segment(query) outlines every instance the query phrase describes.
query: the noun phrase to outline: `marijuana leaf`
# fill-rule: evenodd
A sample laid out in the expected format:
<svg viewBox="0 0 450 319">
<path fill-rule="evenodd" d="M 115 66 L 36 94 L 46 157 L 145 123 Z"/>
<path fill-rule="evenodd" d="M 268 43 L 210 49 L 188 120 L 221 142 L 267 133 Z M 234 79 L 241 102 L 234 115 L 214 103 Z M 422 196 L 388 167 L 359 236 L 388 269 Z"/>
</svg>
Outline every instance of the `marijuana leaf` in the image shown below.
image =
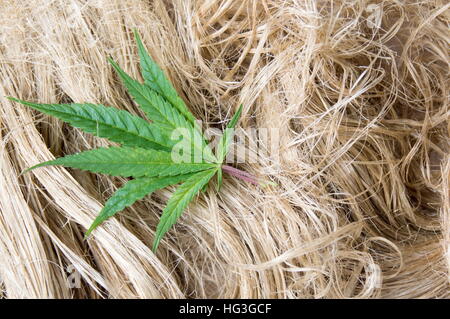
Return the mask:
<svg viewBox="0 0 450 319">
<path fill-rule="evenodd" d="M 172 227 L 172 226 L 181 215 L 183 211 L 196 194 L 203 188 L 215 174 L 219 168 L 215 168 L 194 174 L 190 177 L 181 185 L 177 189 L 169 200 L 166 207 L 163 211 L 160 222 L 157 227 L 156 236 L 152 248 L 155 252 L 163 235 Z"/>
<path fill-rule="evenodd" d="M 87 231 L 86 236 L 106 220 L 136 201 L 157 190 L 172 185 L 182 183 L 173 194 L 162 213 L 153 244 L 153 252 L 156 250 L 163 236 L 173 225 L 200 190 L 204 190 L 213 176 L 217 173 L 219 188 L 222 181 L 222 170 L 242 179 L 255 183 L 256 179 L 247 173 L 223 164 L 232 140 L 234 129 L 242 111 L 242 104 L 228 125 L 220 141 L 215 156 L 212 151 L 196 120 L 163 72 L 146 51 L 139 35 L 135 32 L 144 84 L 128 76 L 111 58 L 110 62 L 130 94 L 152 122 L 118 109 L 96 104 L 37 104 L 9 97 L 10 100 L 23 104 L 46 114 L 54 116 L 84 131 L 120 144 L 120 147 L 100 148 L 62 157 L 35 165 L 24 172 L 48 165 L 60 165 L 115 176 L 134 177 L 107 200 L 104 207 Z M 185 130 L 180 141 L 176 132 L 180 129 Z M 185 156 L 180 160 L 179 155 L 180 149 Z M 192 155 L 200 153 L 200 158 Z"/>
<path fill-rule="evenodd" d="M 240 116 L 242 111 L 242 106 L 241 104 L 238 110 L 233 117 L 227 126 L 218 144 L 217 149 L 217 158 L 220 164 L 224 161 L 227 154 L 232 141 L 232 139 L 234 132 L 234 127 L 235 127 Z"/>
<path fill-rule="evenodd" d="M 145 176 L 149 177 L 162 176 L 172 176 L 214 168 L 217 164 L 205 163 L 180 163 L 172 161 L 171 157 L 171 153 L 162 151 L 152 150 L 148 150 L 140 148 L 118 147 L 110 147 L 108 148 L 100 148 L 62 157 L 57 159 L 39 164 L 30 168 L 29 170 L 44 166 L 55 165 L 60 165 L 84 170 L 88 170 L 92 172 L 106 174 L 113 176 L 132 177 L 140 177 Z"/>
<path fill-rule="evenodd" d="M 170 82 L 165 76 L 163 72 L 160 68 L 150 57 L 143 44 L 136 30 L 134 32 L 138 47 L 140 57 L 142 74 L 145 81 L 145 84 L 158 93 L 168 101 L 189 121 L 195 126 L 196 124 L 196 119 L 188 110 L 183 100 L 178 95 L 176 91 Z"/>
<path fill-rule="evenodd" d="M 219 163 L 223 163 L 229 150 L 231 143 L 232 145 L 232 140 L 234 133 L 234 129 L 241 114 L 242 110 L 242 104 L 239 108 L 235 114 L 232 119 L 227 126 L 217 146 L 217 158 Z M 222 183 L 222 171 L 220 170 L 217 175 L 218 184 L 217 188 L 219 191 Z"/>
<path fill-rule="evenodd" d="M 172 185 L 177 184 L 184 181 L 193 174 L 186 174 L 182 175 L 156 178 L 154 177 L 145 177 L 139 178 L 129 181 L 121 188 L 116 191 L 108 200 L 96 219 L 85 234 L 85 238 L 98 226 L 104 221 L 126 207 L 131 205 L 136 201 L 150 194 L 156 190 Z"/>
<path fill-rule="evenodd" d="M 18 102 L 49 115 L 52 115 L 86 132 L 101 137 L 107 138 L 112 141 L 128 146 L 133 146 L 153 149 L 170 151 L 175 143 L 157 125 L 150 123 L 141 118 L 126 111 L 101 105 L 89 104 L 37 104 L 24 101 L 9 97 L 10 100 Z"/>
<path fill-rule="evenodd" d="M 111 58 L 110 62 L 121 78 L 129 93 L 140 106 L 146 114 L 154 123 L 158 125 L 159 129 L 169 135 L 173 134 L 175 130 L 186 129 L 188 134 L 182 134 L 191 149 L 195 149 L 204 156 L 206 160 L 213 162 L 217 161 L 210 148 L 206 144 L 205 138 L 202 136 L 202 132 L 197 128 L 194 129 L 193 124 L 186 119 L 183 115 L 160 95 L 155 91 L 148 88 L 150 87 L 133 79 L 122 70 Z"/>
</svg>

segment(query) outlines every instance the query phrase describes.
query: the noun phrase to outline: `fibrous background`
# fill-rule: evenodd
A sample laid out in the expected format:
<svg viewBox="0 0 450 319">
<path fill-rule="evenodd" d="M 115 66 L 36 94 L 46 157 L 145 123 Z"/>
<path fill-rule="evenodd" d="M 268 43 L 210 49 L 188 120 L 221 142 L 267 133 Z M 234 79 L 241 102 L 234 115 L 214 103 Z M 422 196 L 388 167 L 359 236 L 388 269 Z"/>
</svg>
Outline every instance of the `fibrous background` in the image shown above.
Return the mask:
<svg viewBox="0 0 450 319">
<path fill-rule="evenodd" d="M 0 6 L 0 297 L 6 298 L 448 298 L 450 253 L 449 138 L 449 30 L 450 6 L 447 1 L 283 0 L 175 0 L 171 1 L 109 0 L 2 0 Z M 276 150 L 259 157 L 258 161 L 230 164 L 279 185 L 261 188 L 226 175 L 219 194 L 212 185 L 194 201 L 163 240 L 155 256 L 150 249 L 161 211 L 175 187 L 159 191 L 118 214 L 96 230 L 87 241 L 82 236 L 111 194 L 126 180 L 58 167 L 41 168 L 20 176 L 21 172 L 32 165 L 64 155 L 108 145 L 107 141 L 90 135 L 5 98 L 11 96 L 39 103 L 89 102 L 110 105 L 143 116 L 106 60 L 109 55 L 134 77 L 141 79 L 133 29 L 137 29 L 152 57 L 162 67 L 194 115 L 208 127 L 222 128 L 241 103 L 244 107 L 239 127 L 274 129 L 280 142 Z M 249 135 L 245 139 L 264 148 L 271 144 L 271 136 Z"/>
</svg>

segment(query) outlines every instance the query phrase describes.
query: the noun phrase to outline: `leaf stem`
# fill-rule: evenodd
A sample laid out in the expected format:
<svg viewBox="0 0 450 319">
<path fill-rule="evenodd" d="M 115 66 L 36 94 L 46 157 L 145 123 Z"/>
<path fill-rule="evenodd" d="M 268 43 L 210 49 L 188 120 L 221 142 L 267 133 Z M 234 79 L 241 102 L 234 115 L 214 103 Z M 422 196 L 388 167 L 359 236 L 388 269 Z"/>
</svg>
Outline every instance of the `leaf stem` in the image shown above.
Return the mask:
<svg viewBox="0 0 450 319">
<path fill-rule="evenodd" d="M 251 183 L 255 185 L 259 185 L 259 183 L 257 179 L 252 175 L 246 172 L 230 166 L 226 165 L 222 165 L 222 169 L 229 174 L 236 177 L 241 179 L 247 182 Z"/>
</svg>

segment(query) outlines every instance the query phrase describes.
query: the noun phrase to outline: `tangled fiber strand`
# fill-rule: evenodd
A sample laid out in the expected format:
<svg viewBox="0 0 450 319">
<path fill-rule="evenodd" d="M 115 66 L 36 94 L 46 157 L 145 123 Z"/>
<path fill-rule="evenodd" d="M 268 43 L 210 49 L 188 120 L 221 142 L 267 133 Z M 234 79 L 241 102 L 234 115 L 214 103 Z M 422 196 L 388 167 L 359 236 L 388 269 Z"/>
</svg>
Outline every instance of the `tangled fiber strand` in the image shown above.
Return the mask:
<svg viewBox="0 0 450 319">
<path fill-rule="evenodd" d="M 449 31 L 450 6 L 447 1 L 376 1 L 176 0 L 170 1 L 108 0 L 4 0 L 0 9 L 0 158 L 0 296 L 6 298 L 318 298 L 449 298 L 450 260 L 449 132 Z M 152 56 L 162 66 L 196 117 L 213 127 L 220 127 L 241 102 L 244 106 L 241 128 L 275 128 L 280 142 L 278 152 L 259 157 L 257 162 L 234 164 L 255 175 L 269 177 L 279 185 L 263 189 L 227 176 L 220 194 L 211 187 L 188 210 L 163 241 L 156 256 L 149 249 L 162 207 L 174 188 L 159 191 L 136 204 L 98 228 L 90 240 L 83 241 L 83 233 L 111 194 L 126 180 L 56 167 L 43 168 L 21 176 L 20 172 L 38 162 L 104 145 L 108 143 L 3 98 L 7 95 L 43 103 L 92 102 L 116 106 L 142 116 L 105 59 L 110 55 L 133 76 L 139 78 L 138 57 L 131 29 L 137 28 Z M 272 137 L 247 135 L 246 140 L 268 148 Z M 81 276 L 78 288 L 69 286 L 69 277 L 75 273 Z"/>
</svg>

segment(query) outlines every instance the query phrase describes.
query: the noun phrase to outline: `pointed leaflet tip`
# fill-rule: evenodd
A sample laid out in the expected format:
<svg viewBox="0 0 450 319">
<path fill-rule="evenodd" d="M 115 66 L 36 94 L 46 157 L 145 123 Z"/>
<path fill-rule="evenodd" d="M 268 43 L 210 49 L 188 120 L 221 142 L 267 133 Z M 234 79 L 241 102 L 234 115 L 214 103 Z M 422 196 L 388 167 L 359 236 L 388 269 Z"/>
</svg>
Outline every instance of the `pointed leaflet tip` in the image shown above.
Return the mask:
<svg viewBox="0 0 450 319">
<path fill-rule="evenodd" d="M 94 224 L 92 224 L 89 229 L 85 232 L 84 237 L 83 239 L 86 240 L 89 238 L 91 233 L 98 225 L 97 224 L 94 228 Z"/>
<path fill-rule="evenodd" d="M 241 104 L 235 114 L 232 119 L 227 126 L 227 128 L 234 128 L 236 126 L 237 122 L 239 119 L 242 112 L 243 106 L 242 104 Z"/>
<path fill-rule="evenodd" d="M 86 232 L 85 231 L 84 238 L 85 240 L 88 239 L 94 229 L 98 227 L 102 222 L 103 221 L 100 221 L 98 217 L 97 217 Z"/>
<path fill-rule="evenodd" d="M 114 60 L 112 57 L 108 57 L 107 60 L 114 68 L 118 67 L 118 65 Z"/>
<path fill-rule="evenodd" d="M 139 53 L 141 69 L 145 84 L 163 97 L 175 108 L 197 129 L 201 131 L 196 122 L 196 119 L 193 115 L 187 108 L 184 102 L 177 93 L 174 87 L 163 71 L 151 57 L 149 53 L 145 48 L 137 31 L 134 31 Z"/>
<path fill-rule="evenodd" d="M 216 152 L 216 156 L 218 160 L 218 163 L 223 163 L 231 145 L 234 133 L 234 128 L 236 125 L 240 117 L 243 108 L 242 103 L 227 126 L 217 146 Z"/>
<path fill-rule="evenodd" d="M 30 106 L 34 108 L 36 104 L 32 103 L 19 99 L 12 97 L 8 97 L 10 96 L 6 97 L 8 100 L 20 103 L 24 105 Z"/>
<path fill-rule="evenodd" d="M 43 162 L 35 165 L 26 169 L 17 176 L 21 176 L 37 168 L 44 167 L 44 166 L 59 165 L 53 162 L 57 161 L 55 160 L 51 160 L 49 161 Z"/>
<path fill-rule="evenodd" d="M 38 167 L 39 165 L 39 164 L 26 169 L 19 174 L 18 176 L 21 176 L 25 174 Z"/>
<path fill-rule="evenodd" d="M 8 100 L 17 102 L 21 102 L 19 100 L 13 97 L 7 96 L 5 96 Z"/>
<path fill-rule="evenodd" d="M 135 28 L 133 28 L 133 32 L 135 39 L 138 44 L 138 46 L 142 46 L 141 45 L 143 46 L 140 36 L 137 29 Z"/>
</svg>

